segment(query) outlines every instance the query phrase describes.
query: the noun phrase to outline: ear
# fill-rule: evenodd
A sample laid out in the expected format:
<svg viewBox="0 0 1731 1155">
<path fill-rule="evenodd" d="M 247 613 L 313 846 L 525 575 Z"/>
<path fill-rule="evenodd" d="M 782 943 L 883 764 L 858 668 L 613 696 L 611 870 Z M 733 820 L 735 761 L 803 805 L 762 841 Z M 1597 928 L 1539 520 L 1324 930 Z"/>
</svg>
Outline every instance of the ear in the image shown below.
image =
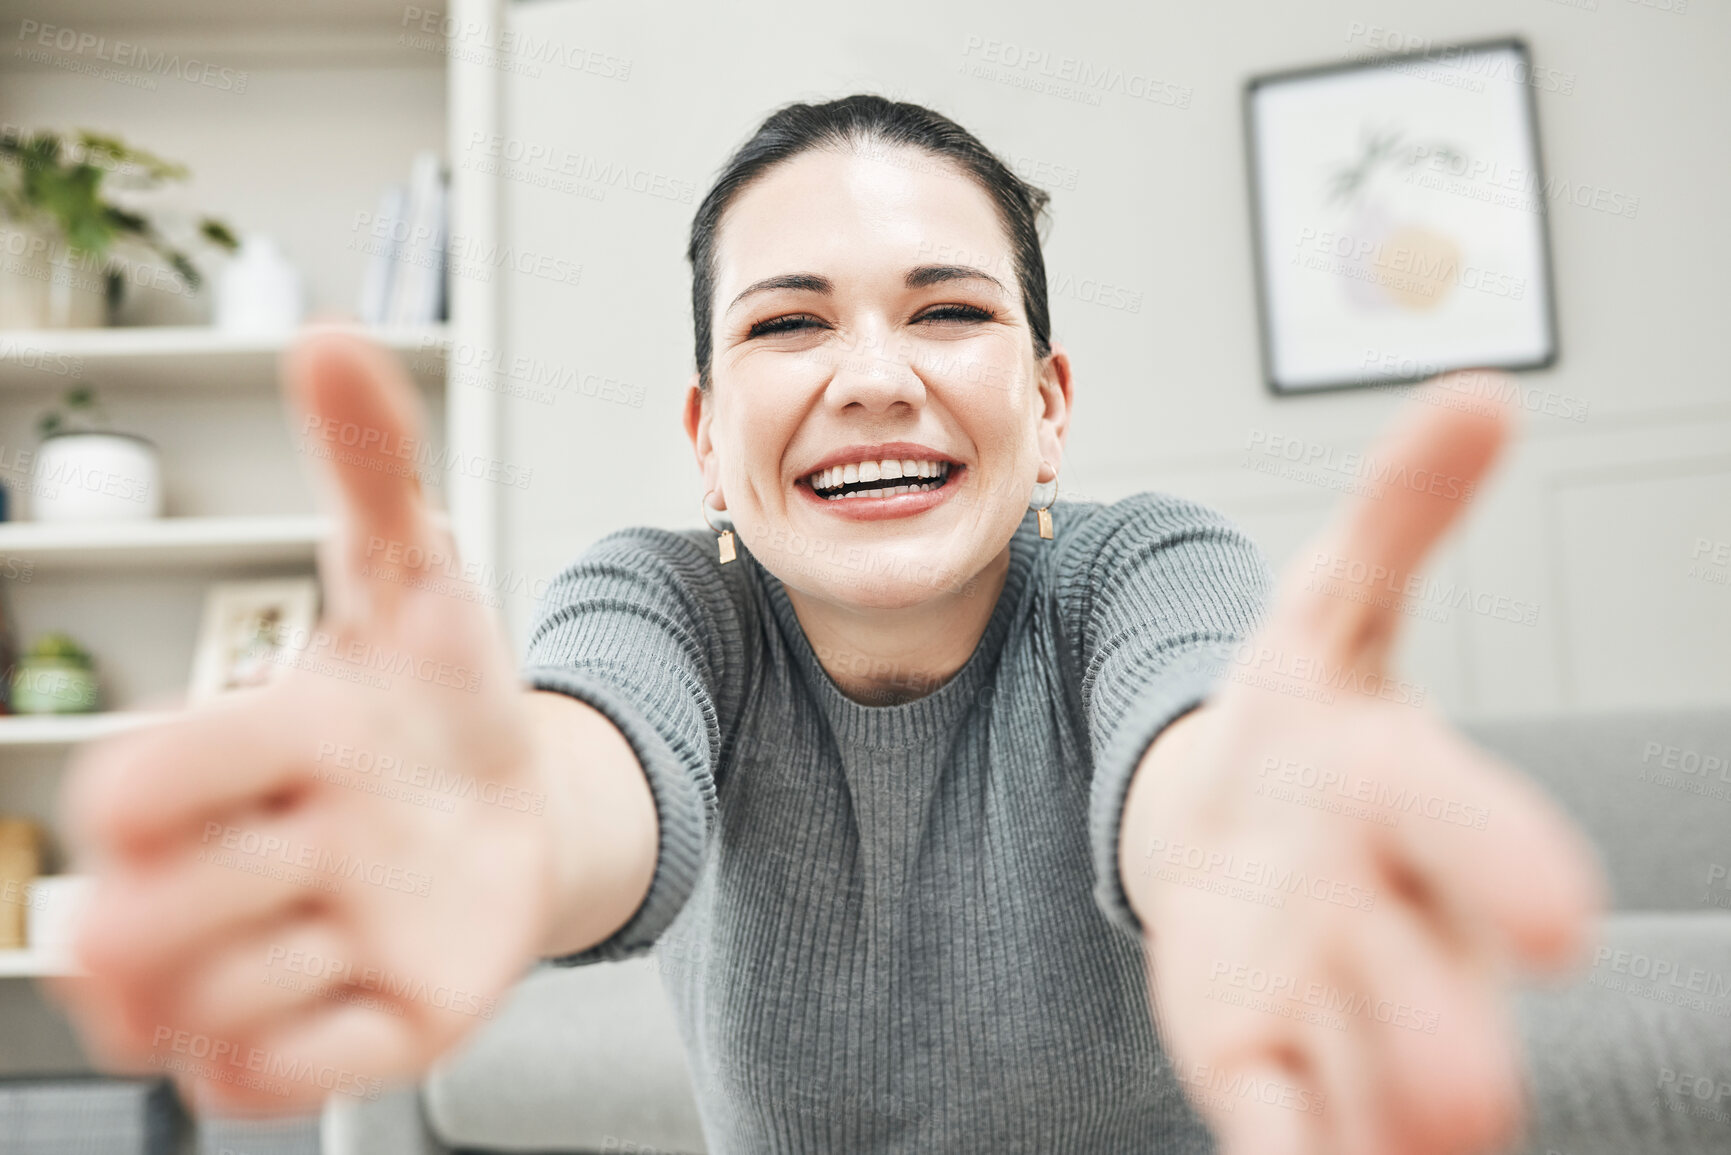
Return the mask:
<svg viewBox="0 0 1731 1155">
<path fill-rule="evenodd" d="M 1054 480 L 1062 466 L 1063 447 L 1068 428 L 1072 404 L 1072 369 L 1067 353 L 1055 338 L 1051 343 L 1051 352 L 1041 365 L 1039 383 L 1040 410 L 1037 437 L 1041 457 L 1051 468 L 1050 476 L 1043 468 L 1035 480 L 1042 483 Z"/>
<path fill-rule="evenodd" d="M 690 377 L 682 418 L 682 424 L 693 445 L 694 454 L 702 479 L 704 493 L 713 492 L 715 496 L 711 504 L 717 511 L 726 509 L 724 496 L 720 491 L 719 464 L 710 434 L 713 414 L 712 400 L 701 390 L 699 374 L 694 371 Z"/>
</svg>

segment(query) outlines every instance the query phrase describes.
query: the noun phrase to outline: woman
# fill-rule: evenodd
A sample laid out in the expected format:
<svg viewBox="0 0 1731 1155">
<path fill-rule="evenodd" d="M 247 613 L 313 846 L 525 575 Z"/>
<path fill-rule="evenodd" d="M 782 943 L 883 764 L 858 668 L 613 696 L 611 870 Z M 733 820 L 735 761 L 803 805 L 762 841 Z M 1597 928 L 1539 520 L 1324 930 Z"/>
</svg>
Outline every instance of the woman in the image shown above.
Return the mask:
<svg viewBox="0 0 1731 1155">
<path fill-rule="evenodd" d="M 573 963 L 625 957 L 661 942 L 712 1151 L 1194 1151 L 1216 1135 L 1238 1152 L 1467 1151 L 1500 1140 L 1517 1117 L 1519 1082 L 1495 979 L 1505 961 L 1555 965 L 1575 951 L 1597 894 L 1587 855 L 1548 804 L 1391 689 L 1382 672 L 1397 617 L 1368 594 L 1411 571 L 1458 512 L 1460 486 L 1404 486 L 1351 509 L 1307 557 L 1339 578 L 1325 595 L 1294 574 L 1255 633 L 1270 582 L 1246 536 L 1204 508 L 1152 493 L 1108 505 L 1052 503 L 1074 391 L 1067 354 L 1051 339 L 1037 221 L 1046 201 L 954 122 L 917 106 L 860 96 L 780 110 L 733 156 L 696 215 L 690 240 L 697 364 L 685 412 L 712 530 L 628 530 L 603 539 L 553 584 L 533 633 L 522 693 L 493 624 L 470 602 L 429 589 L 427 557 L 450 554 L 411 483 L 364 459 L 332 463 L 345 532 L 325 568 L 330 615 L 308 661 L 268 689 L 104 749 L 81 768 L 69 810 L 105 873 L 80 949 L 96 980 L 70 995 L 93 1044 L 115 1061 L 165 1066 L 219 1103 L 282 1106 L 420 1071 L 476 1023 L 424 990 L 496 997 L 536 955 Z M 313 420 L 353 424 L 383 445 L 418 431 L 411 391 L 381 352 L 334 334 L 304 343 L 289 364 L 291 394 Z M 1473 484 L 1495 454 L 1503 424 L 1438 408 L 1397 430 L 1385 453 L 1413 475 Z M 479 784 L 454 811 L 406 804 L 363 780 L 383 765 Z M 1497 816 L 1487 829 L 1399 816 L 1392 798 L 1419 787 Z M 1303 803 L 1317 773 L 1371 783 L 1362 820 Z M 287 982 L 271 969 L 297 957 L 346 960 Z M 202 1052 L 245 1057 L 264 1082 L 197 1060 Z M 345 667 L 401 670 L 386 689 L 344 679 Z M 1340 1015 L 1305 1012 L 1318 989 Z"/>
</svg>

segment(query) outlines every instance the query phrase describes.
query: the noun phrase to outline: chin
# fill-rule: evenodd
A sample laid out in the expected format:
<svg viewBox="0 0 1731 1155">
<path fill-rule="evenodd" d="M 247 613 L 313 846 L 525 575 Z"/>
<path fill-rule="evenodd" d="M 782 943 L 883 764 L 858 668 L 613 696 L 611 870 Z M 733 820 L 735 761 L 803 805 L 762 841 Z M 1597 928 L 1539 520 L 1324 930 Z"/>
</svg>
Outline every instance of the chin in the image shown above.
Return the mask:
<svg viewBox="0 0 1731 1155">
<path fill-rule="evenodd" d="M 977 567 L 969 568 L 951 549 L 927 548 L 924 542 L 905 542 L 889 547 L 879 544 L 836 545 L 820 550 L 798 550 L 799 535 L 789 534 L 786 539 L 793 549 L 754 551 L 754 556 L 788 588 L 831 603 L 873 610 L 910 608 L 946 596 L 971 592 L 977 584 Z"/>
</svg>

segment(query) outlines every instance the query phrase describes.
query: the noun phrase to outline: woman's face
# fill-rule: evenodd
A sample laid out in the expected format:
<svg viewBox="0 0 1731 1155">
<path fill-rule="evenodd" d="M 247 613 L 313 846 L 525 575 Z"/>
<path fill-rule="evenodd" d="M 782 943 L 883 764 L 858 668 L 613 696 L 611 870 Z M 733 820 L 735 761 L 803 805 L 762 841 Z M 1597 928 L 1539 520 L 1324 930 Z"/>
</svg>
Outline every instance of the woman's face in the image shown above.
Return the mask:
<svg viewBox="0 0 1731 1155">
<path fill-rule="evenodd" d="M 1069 366 L 1062 351 L 1037 361 L 1008 239 L 989 195 L 957 168 L 922 151 L 885 147 L 866 153 L 812 150 L 771 170 L 739 195 L 722 218 L 716 249 L 711 391 L 690 393 L 685 419 L 713 506 L 727 511 L 740 538 L 784 585 L 814 598 L 859 607 L 900 608 L 959 591 L 1001 555 L 1026 512 L 1033 485 L 1056 476 L 1069 410 Z"/>
</svg>

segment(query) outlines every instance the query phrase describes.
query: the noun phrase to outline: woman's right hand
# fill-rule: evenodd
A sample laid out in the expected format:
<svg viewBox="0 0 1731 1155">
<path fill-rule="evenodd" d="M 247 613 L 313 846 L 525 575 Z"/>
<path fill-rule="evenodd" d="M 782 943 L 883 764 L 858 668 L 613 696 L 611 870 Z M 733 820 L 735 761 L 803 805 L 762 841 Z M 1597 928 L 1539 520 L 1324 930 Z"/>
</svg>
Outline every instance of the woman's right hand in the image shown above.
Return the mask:
<svg viewBox="0 0 1731 1155">
<path fill-rule="evenodd" d="M 323 459 L 340 517 L 321 560 L 326 614 L 304 647 L 284 653 L 280 678 L 88 751 L 76 763 L 64 798 L 67 826 L 85 869 L 99 877 L 74 948 L 88 975 L 55 983 L 96 1058 L 109 1066 L 171 1074 L 202 1103 L 228 1110 L 283 1112 L 312 1109 L 331 1092 L 374 1096 L 385 1082 L 417 1074 L 490 1015 L 497 999 L 536 957 L 557 918 L 564 863 L 553 830 L 562 806 L 539 732 L 535 697 L 522 691 L 502 632 L 454 563 L 453 542 L 428 509 L 414 471 L 423 427 L 415 391 L 391 356 L 354 336 L 331 331 L 304 340 L 287 359 L 285 377 L 304 444 Z"/>
</svg>

